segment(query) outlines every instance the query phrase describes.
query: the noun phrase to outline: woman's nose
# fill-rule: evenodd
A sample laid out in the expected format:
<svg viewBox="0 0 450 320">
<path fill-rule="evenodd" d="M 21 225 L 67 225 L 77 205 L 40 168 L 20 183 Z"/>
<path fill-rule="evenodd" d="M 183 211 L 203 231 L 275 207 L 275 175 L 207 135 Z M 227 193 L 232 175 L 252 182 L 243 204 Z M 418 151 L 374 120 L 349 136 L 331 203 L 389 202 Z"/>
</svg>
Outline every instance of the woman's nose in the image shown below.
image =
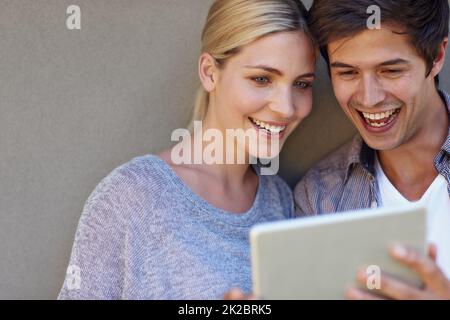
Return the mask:
<svg viewBox="0 0 450 320">
<path fill-rule="evenodd" d="M 293 95 L 292 90 L 288 89 L 283 89 L 285 90 L 280 90 L 280 91 L 270 104 L 269 106 L 272 111 L 277 113 L 284 118 L 290 118 L 294 115 L 295 111 Z"/>
</svg>

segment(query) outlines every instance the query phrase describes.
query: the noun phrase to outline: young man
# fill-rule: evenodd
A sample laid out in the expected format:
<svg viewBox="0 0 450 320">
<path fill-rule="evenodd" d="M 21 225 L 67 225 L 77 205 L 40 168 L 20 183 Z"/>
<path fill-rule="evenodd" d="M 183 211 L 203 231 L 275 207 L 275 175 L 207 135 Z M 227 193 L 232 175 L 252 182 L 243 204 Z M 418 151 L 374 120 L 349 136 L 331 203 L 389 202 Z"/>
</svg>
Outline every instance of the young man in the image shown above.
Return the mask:
<svg viewBox="0 0 450 320">
<path fill-rule="evenodd" d="M 309 171 L 295 189 L 295 196 L 298 215 L 312 215 L 338 212 L 356 209 L 395 205 L 415 201 L 423 201 L 431 207 L 428 223 L 430 250 L 430 257 L 425 257 L 409 248 L 397 246 L 390 251 L 393 257 L 419 274 L 424 284 L 424 288 L 415 288 L 383 273 L 381 280 L 381 293 L 385 298 L 402 299 L 450 298 L 450 210 L 450 135 L 449 124 L 450 96 L 438 89 L 438 75 L 443 67 L 448 40 L 449 18 L 449 4 L 447 0 L 397 0 L 315 0 L 311 12 L 311 29 L 317 38 L 323 55 L 328 64 L 336 98 L 343 110 L 360 133 L 352 142 L 338 150 Z M 381 28 L 368 28 L 368 8 L 373 5 L 381 11 Z M 362 299 L 380 298 L 356 289 L 352 289 L 347 292 L 349 298 Z M 358 276 L 360 282 L 366 284 L 365 275 L 362 271 Z"/>
</svg>

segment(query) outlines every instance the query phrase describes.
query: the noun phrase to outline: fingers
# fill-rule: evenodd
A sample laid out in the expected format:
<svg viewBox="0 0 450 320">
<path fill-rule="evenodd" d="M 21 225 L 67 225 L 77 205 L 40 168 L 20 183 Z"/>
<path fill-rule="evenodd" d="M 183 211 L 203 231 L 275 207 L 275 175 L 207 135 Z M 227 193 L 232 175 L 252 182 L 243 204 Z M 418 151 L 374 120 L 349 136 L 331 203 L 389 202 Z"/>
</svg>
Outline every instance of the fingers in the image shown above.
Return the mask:
<svg viewBox="0 0 450 320">
<path fill-rule="evenodd" d="M 445 276 L 435 262 L 430 258 L 410 248 L 404 246 L 396 245 L 390 249 L 390 253 L 396 260 L 415 271 L 419 275 L 426 286 L 428 288 L 434 291 L 442 291 L 446 285 L 448 281 Z"/>
<path fill-rule="evenodd" d="M 236 288 L 232 288 L 231 290 L 224 294 L 224 300 L 247 300 L 248 298 L 240 289 Z"/>
<path fill-rule="evenodd" d="M 401 281 L 382 272 L 380 275 L 380 286 L 375 292 L 384 296 L 391 299 L 404 300 L 416 300 L 425 298 L 425 293 L 417 288 L 409 285 Z M 365 271 L 361 269 L 358 273 L 358 277 L 357 275 L 358 282 L 365 285 L 367 282 L 368 276 Z"/>
<path fill-rule="evenodd" d="M 428 250 L 428 254 L 431 260 L 432 259 L 436 264 L 437 258 L 437 246 L 434 244 L 430 244 Z"/>
<path fill-rule="evenodd" d="M 369 293 L 359 289 L 355 288 L 351 288 L 347 290 L 345 294 L 346 298 L 350 300 L 384 300 L 384 299 L 380 297 Z"/>
</svg>

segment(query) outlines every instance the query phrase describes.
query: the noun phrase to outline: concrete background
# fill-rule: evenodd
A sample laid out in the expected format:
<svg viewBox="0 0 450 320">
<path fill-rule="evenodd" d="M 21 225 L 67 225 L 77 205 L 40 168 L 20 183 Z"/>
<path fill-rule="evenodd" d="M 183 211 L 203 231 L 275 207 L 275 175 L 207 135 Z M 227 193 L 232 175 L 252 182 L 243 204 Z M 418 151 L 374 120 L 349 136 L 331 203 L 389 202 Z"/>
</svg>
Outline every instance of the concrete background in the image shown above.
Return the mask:
<svg viewBox="0 0 450 320">
<path fill-rule="evenodd" d="M 0 203 L 0 299 L 54 299 L 62 285 L 75 231 L 85 200 L 100 180 L 114 168 L 136 156 L 160 151 L 170 145 L 170 135 L 173 129 L 185 126 L 188 120 L 197 84 L 196 64 L 200 46 L 200 34 L 211 0 L 0 0 Z M 313 113 L 288 141 L 282 155 L 281 174 L 292 186 L 313 163 L 348 139 L 355 132 L 335 102 L 323 61 L 319 65 L 319 78 L 315 86 L 315 100 Z M 66 28 L 66 8 L 72 4 L 80 5 L 82 13 L 82 29 L 70 31 Z M 450 90 L 449 62 L 443 73 L 442 88 Z"/>
</svg>

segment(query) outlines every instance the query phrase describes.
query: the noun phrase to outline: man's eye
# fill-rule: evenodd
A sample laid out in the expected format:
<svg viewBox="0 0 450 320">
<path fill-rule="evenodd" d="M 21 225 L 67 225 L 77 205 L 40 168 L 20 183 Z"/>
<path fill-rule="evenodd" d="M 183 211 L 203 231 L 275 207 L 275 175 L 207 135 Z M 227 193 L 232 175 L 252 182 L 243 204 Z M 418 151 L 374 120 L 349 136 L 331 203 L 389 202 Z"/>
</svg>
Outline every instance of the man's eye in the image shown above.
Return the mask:
<svg viewBox="0 0 450 320">
<path fill-rule="evenodd" d="M 270 79 L 268 77 L 262 76 L 258 76 L 260 77 L 256 77 L 252 78 L 252 80 L 259 84 L 265 84 L 270 83 Z"/>
<path fill-rule="evenodd" d="M 347 71 L 339 72 L 340 77 L 341 76 L 345 76 L 343 77 L 348 76 L 346 77 L 351 76 L 352 76 L 356 75 L 356 71 L 352 70 Z"/>
<path fill-rule="evenodd" d="M 397 69 L 386 69 L 388 70 L 384 70 L 383 73 L 389 74 L 391 75 L 395 75 L 399 74 L 403 72 L 403 70 Z"/>
</svg>

